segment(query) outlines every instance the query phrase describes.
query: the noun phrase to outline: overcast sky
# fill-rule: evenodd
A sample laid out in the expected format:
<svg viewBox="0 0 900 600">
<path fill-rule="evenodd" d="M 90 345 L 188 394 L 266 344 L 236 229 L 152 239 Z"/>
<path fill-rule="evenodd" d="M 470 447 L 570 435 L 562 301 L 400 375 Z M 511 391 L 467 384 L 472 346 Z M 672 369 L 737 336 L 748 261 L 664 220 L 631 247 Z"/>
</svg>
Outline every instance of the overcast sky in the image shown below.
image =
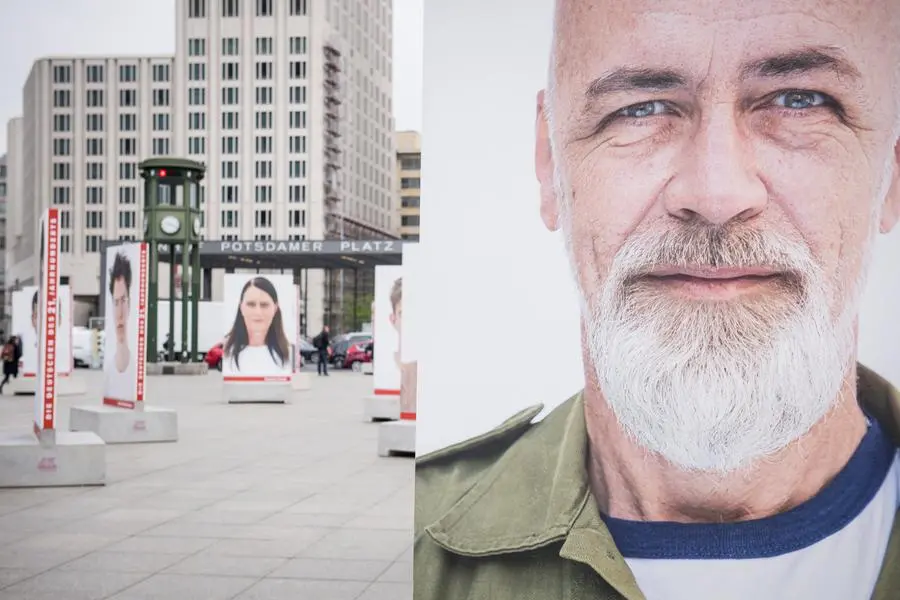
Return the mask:
<svg viewBox="0 0 900 600">
<path fill-rule="evenodd" d="M 6 125 L 10 118 L 21 115 L 22 88 L 34 60 L 44 56 L 59 55 L 174 54 L 175 0 L 10 0 L 0 0 L 0 123 L 0 156 L 6 151 Z M 394 0 L 394 104 L 396 128 L 400 130 L 411 129 L 421 131 L 422 63 L 422 0 Z"/>
</svg>

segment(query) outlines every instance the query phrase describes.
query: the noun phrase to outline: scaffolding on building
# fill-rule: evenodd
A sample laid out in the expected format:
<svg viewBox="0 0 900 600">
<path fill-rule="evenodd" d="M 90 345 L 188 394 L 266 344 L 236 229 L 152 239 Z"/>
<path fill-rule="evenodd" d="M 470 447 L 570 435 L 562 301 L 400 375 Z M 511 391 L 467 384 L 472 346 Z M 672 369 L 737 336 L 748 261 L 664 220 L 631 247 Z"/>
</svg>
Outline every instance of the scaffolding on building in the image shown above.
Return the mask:
<svg viewBox="0 0 900 600">
<path fill-rule="evenodd" d="M 345 240 L 344 221 L 344 205 L 341 187 L 341 171 L 344 158 L 342 134 L 343 77 L 342 54 L 336 44 L 328 43 L 323 47 L 324 92 L 323 141 L 324 169 L 323 186 L 325 239 Z M 325 322 L 337 331 L 343 330 L 343 292 L 344 274 L 340 271 L 327 273 L 326 280 Z"/>
</svg>

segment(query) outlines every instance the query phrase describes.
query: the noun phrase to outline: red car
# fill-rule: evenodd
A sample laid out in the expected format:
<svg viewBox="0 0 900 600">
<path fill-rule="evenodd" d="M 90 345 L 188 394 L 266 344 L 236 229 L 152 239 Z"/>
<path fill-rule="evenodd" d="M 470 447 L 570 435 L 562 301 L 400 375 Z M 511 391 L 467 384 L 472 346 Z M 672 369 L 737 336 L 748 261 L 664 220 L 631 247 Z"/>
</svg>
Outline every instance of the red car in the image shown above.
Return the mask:
<svg viewBox="0 0 900 600">
<path fill-rule="evenodd" d="M 210 369 L 222 370 L 223 343 L 218 343 L 209 350 L 207 352 L 204 359 Z"/>
<path fill-rule="evenodd" d="M 339 368 L 348 368 L 357 371 L 361 370 L 362 363 L 372 362 L 372 355 L 366 352 L 366 348 L 371 341 L 367 339 L 352 344 L 348 347 L 346 355 L 343 358 L 342 364 L 339 365 Z"/>
<path fill-rule="evenodd" d="M 218 343 L 209 350 L 207 352 L 204 359 L 210 369 L 222 370 L 223 343 Z M 302 355 L 302 351 L 298 349 L 298 354 L 297 358 L 299 367 L 303 367 L 305 363 Z M 328 350 L 329 356 L 332 354 L 332 350 L 329 346 Z"/>
</svg>

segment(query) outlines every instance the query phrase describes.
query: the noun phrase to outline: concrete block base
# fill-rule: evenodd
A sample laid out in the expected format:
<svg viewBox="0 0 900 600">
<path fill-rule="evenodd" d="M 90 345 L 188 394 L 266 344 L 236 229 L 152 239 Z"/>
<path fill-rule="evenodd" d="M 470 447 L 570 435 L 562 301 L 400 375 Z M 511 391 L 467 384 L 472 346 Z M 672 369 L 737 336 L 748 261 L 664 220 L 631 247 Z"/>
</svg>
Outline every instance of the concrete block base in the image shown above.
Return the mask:
<svg viewBox="0 0 900 600">
<path fill-rule="evenodd" d="M 272 403 L 285 404 L 291 396 L 292 388 L 292 382 L 247 382 L 231 383 L 225 382 L 223 386 L 223 395 L 227 403 L 231 404 L 254 403 Z"/>
<path fill-rule="evenodd" d="M 305 372 L 298 372 L 293 374 L 291 385 L 293 390 L 298 391 L 307 391 L 311 389 L 311 381 L 310 374 Z"/>
<path fill-rule="evenodd" d="M 379 426 L 378 455 L 383 457 L 399 455 L 404 456 L 415 456 L 416 421 L 403 420 L 392 422 L 383 423 Z"/>
<path fill-rule="evenodd" d="M 71 373 L 67 375 L 57 377 L 57 394 L 60 396 L 82 395 L 87 393 L 87 383 L 79 374 Z M 6 388 L 12 393 L 16 395 L 35 395 L 37 388 L 37 379 L 34 377 L 28 377 L 20 376 L 9 381 Z"/>
<path fill-rule="evenodd" d="M 205 362 L 191 363 L 184 363 L 177 362 L 173 363 L 146 363 L 146 375 L 177 375 L 200 376 L 208 374 L 208 366 Z"/>
<path fill-rule="evenodd" d="M 18 377 L 10 380 L 4 390 L 15 395 L 33 395 L 36 393 L 37 381 L 35 377 L 25 377 L 21 375 Z"/>
<path fill-rule="evenodd" d="M 108 444 L 160 442 L 173 442 L 178 440 L 177 412 L 173 409 L 145 406 L 143 411 L 99 405 L 72 407 L 70 411 L 70 430 L 75 431 L 86 431 L 93 432 Z"/>
<path fill-rule="evenodd" d="M 400 419 L 400 411 L 399 396 L 379 395 L 373 395 L 364 399 L 364 420 L 376 422 L 385 421 L 395 421 Z"/>
<path fill-rule="evenodd" d="M 32 432 L 0 432 L 0 488 L 25 487 L 47 487 L 104 485 L 106 473 L 105 443 L 94 432 L 77 432 L 55 431 L 55 443 L 41 444 Z"/>
<path fill-rule="evenodd" d="M 374 375 L 374 367 L 373 363 L 369 362 L 367 363 L 362 363 L 361 372 L 366 375 Z"/>
</svg>

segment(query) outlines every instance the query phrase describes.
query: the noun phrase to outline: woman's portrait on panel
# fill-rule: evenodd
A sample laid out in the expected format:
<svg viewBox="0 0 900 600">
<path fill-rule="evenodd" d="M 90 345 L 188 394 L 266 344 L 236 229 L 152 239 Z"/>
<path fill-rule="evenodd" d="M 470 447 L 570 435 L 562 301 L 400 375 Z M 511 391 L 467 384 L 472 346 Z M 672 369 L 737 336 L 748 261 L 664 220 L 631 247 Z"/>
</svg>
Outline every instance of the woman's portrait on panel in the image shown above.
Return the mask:
<svg viewBox="0 0 900 600">
<path fill-rule="evenodd" d="M 292 370 L 291 345 L 285 330 L 285 321 L 275 285 L 266 277 L 257 276 L 248 280 L 241 290 L 238 305 L 230 332 L 226 336 L 223 348 L 223 370 L 225 374 L 259 376 L 289 374 Z"/>
</svg>

